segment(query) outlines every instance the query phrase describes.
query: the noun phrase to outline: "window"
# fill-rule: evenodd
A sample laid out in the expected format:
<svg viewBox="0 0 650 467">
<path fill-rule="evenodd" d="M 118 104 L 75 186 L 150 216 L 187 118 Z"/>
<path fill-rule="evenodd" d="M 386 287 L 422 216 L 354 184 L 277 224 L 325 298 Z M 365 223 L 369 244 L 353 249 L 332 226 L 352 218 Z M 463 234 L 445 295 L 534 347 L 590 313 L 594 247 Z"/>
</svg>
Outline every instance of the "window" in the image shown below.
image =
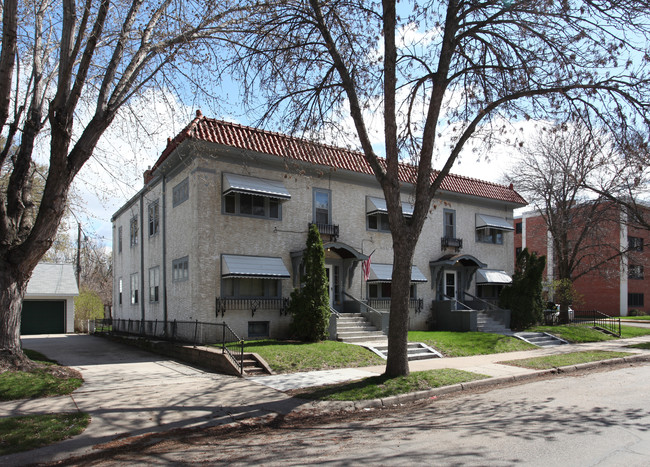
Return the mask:
<svg viewBox="0 0 650 467">
<path fill-rule="evenodd" d="M 634 306 L 639 307 L 643 307 L 644 305 L 644 294 L 642 293 L 629 293 L 628 296 L 628 307 L 632 307 Z"/>
<path fill-rule="evenodd" d="M 139 296 L 138 298 L 139 280 L 138 275 L 137 273 L 130 275 L 130 282 L 131 290 L 130 288 L 131 296 L 131 305 L 135 305 L 138 304 Z"/>
<path fill-rule="evenodd" d="M 248 324 L 248 338 L 264 338 L 269 337 L 269 321 L 249 321 Z"/>
<path fill-rule="evenodd" d="M 224 212 L 230 214 L 242 215 L 272 219 L 281 219 L 281 204 L 279 199 L 263 196 L 254 195 L 242 193 L 231 192 L 223 196 L 224 202 Z"/>
<path fill-rule="evenodd" d="M 149 204 L 148 208 L 149 230 L 149 236 L 152 236 L 158 233 L 159 229 L 159 201 L 157 200 Z"/>
<path fill-rule="evenodd" d="M 175 282 L 187 281 L 189 278 L 189 257 L 187 256 L 172 261 L 172 281 Z"/>
<path fill-rule="evenodd" d="M 130 246 L 132 247 L 138 244 L 138 221 L 137 216 L 135 216 L 131 218 L 130 223 Z"/>
<path fill-rule="evenodd" d="M 222 284 L 222 296 L 234 298 L 280 298 L 281 292 L 280 280 L 276 279 L 268 279 L 249 277 L 243 277 L 241 278 L 224 278 Z"/>
<path fill-rule="evenodd" d="M 121 305 L 122 305 L 123 301 L 123 279 L 120 277 L 118 280 L 118 304 Z"/>
<path fill-rule="evenodd" d="M 313 218 L 315 223 L 320 224 L 331 224 L 331 193 L 329 190 L 319 189 L 314 189 L 313 194 Z"/>
<path fill-rule="evenodd" d="M 516 256 L 515 254 L 515 259 L 517 258 L 522 251 L 522 247 L 516 247 L 515 252 Z"/>
<path fill-rule="evenodd" d="M 387 298 L 391 298 L 391 282 L 383 282 L 381 283 L 368 283 L 368 298 L 375 299 Z M 417 284 L 411 284 L 410 289 L 410 298 L 417 298 Z"/>
<path fill-rule="evenodd" d="M 628 249 L 631 251 L 643 251 L 643 249 L 644 243 L 643 238 L 639 237 L 628 236 Z"/>
<path fill-rule="evenodd" d="M 515 224 L 515 233 L 518 234 L 522 234 L 522 227 L 523 223 L 521 222 L 519 222 Z"/>
<path fill-rule="evenodd" d="M 476 230 L 476 241 L 479 242 L 484 243 L 503 244 L 503 231 L 498 229 L 490 228 L 481 228 Z"/>
<path fill-rule="evenodd" d="M 444 238 L 456 238 L 456 213 L 454 210 L 444 209 Z"/>
<path fill-rule="evenodd" d="M 628 279 L 644 279 L 644 266 L 642 265 L 630 265 L 628 268 Z"/>
<path fill-rule="evenodd" d="M 390 232 L 390 228 L 389 224 L 388 215 L 383 213 L 376 213 L 367 216 L 368 222 L 368 227 L 367 225 L 368 230 L 380 231 L 385 232 Z"/>
<path fill-rule="evenodd" d="M 189 199 L 189 180 L 190 179 L 186 178 L 173 188 L 172 200 L 173 202 L 173 208 L 179 205 L 188 199 Z"/>
<path fill-rule="evenodd" d="M 121 253 L 122 251 L 123 242 L 122 241 L 122 237 L 123 229 L 121 225 L 118 229 L 118 253 Z"/>
<path fill-rule="evenodd" d="M 159 302 L 159 296 L 160 274 L 160 268 L 158 266 L 149 269 L 149 298 L 150 302 Z"/>
</svg>

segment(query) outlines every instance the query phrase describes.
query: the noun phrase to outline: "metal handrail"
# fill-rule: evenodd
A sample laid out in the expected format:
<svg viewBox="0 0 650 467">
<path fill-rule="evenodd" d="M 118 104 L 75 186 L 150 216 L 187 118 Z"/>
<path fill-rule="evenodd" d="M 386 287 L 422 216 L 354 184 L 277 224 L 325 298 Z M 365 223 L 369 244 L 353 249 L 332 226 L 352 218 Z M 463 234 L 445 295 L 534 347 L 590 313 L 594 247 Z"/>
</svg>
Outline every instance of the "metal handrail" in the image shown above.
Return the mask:
<svg viewBox="0 0 650 467">
<path fill-rule="evenodd" d="M 582 311 L 577 311 L 573 310 L 573 316 L 570 321 L 573 323 L 580 323 L 578 324 L 590 323 L 595 328 L 599 328 L 603 330 L 619 337 L 621 336 L 621 322 L 620 317 L 618 318 L 612 317 L 596 310 Z"/>
<path fill-rule="evenodd" d="M 447 296 L 445 293 L 441 294 L 442 297 L 447 298 L 447 300 L 456 302 L 456 304 L 459 304 L 466 308 L 467 310 L 472 311 L 473 309 L 464 303 L 460 300 L 454 297 Z"/>
<path fill-rule="evenodd" d="M 464 294 L 481 303 L 488 306 L 491 309 L 497 311 L 501 311 L 503 310 L 499 307 L 493 304 L 473 295 L 467 292 L 464 292 Z"/>
<path fill-rule="evenodd" d="M 332 314 L 335 315 L 337 317 L 341 317 L 341 314 L 331 306 L 329 306 L 331 316 Z"/>
<path fill-rule="evenodd" d="M 351 295 L 346 292 L 343 292 L 344 295 L 356 302 L 364 306 L 369 312 L 374 313 L 375 313 L 381 316 L 381 312 L 380 312 L 364 302 Z"/>
</svg>

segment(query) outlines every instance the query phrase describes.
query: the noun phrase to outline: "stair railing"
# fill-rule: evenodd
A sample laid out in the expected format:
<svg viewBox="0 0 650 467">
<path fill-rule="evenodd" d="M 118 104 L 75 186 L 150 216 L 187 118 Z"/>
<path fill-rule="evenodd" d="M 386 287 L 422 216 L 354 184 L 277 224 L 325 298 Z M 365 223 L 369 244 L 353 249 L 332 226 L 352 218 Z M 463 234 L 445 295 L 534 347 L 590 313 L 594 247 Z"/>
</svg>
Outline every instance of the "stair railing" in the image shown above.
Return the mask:
<svg viewBox="0 0 650 467">
<path fill-rule="evenodd" d="M 573 317 L 570 317 L 570 322 L 580 324 L 588 324 L 595 328 L 614 335 L 621 338 L 621 324 L 620 317 L 616 318 L 595 310 L 590 310 L 588 311 L 573 311 Z"/>
<path fill-rule="evenodd" d="M 458 299 L 454 297 L 451 297 L 443 293 L 441 296 L 450 301 L 454 302 L 456 307 L 455 310 L 459 310 L 458 305 L 462 305 L 466 310 L 470 311 L 474 311 L 473 309 Z"/>
</svg>

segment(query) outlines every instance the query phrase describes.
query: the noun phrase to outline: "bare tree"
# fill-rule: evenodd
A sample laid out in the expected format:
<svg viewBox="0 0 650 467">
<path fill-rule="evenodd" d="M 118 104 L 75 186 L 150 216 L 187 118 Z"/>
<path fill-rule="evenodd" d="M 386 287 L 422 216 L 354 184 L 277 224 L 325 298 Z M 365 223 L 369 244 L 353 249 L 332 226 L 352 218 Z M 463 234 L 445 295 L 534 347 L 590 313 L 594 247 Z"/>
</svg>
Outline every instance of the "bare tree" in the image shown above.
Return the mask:
<svg viewBox="0 0 650 467">
<path fill-rule="evenodd" d="M 582 125 L 559 124 L 542 128 L 539 134 L 525 145 L 507 178 L 517 186 L 543 220 L 543 228 L 536 232 L 532 227 L 527 227 L 527 234 L 531 237 L 545 238 L 549 232 L 553 248 L 553 278 L 558 281 L 558 300 L 562 313 L 566 312 L 571 302 L 572 283 L 581 277 L 596 272 L 605 275 L 614 274 L 616 278 L 620 272 L 618 265 L 611 262 L 622 254 L 619 235 L 612 236 L 612 231 L 617 233 L 620 222 L 620 211 L 604 197 L 594 195 L 584 186 L 601 180 L 608 172 L 616 153 L 609 137 L 602 132 L 595 132 Z"/>
<path fill-rule="evenodd" d="M 7 186 L 0 194 L 0 362 L 4 365 L 29 365 L 21 350 L 19 336 L 22 298 L 33 269 L 52 243 L 65 210 L 71 182 L 91 156 L 100 138 L 125 103 L 146 88 L 170 85 L 170 70 L 187 72 L 193 64 L 206 63 L 211 52 L 210 41 L 222 34 L 229 18 L 235 21 L 241 8 L 236 2 L 205 0 L 85 0 L 79 4 L 72 0 L 38 0 L 28 3 L 6 0 L 2 4 L 2 47 L 0 53 L 0 124 L 5 140 L 0 152 L 0 166 L 4 172 L 6 157 L 13 158 Z M 45 151 L 48 156 L 48 172 L 40 205 L 34 203 L 30 172 L 37 151 Z"/>
<path fill-rule="evenodd" d="M 294 130 L 304 130 L 331 125 L 342 127 L 341 117 L 352 119 L 357 147 L 362 150 L 385 194 L 394 250 L 387 376 L 405 375 L 409 372 L 406 352 L 410 269 L 414 250 L 432 199 L 467 142 L 478 134 L 494 135 L 504 122 L 535 118 L 552 119 L 566 111 L 589 127 L 617 128 L 616 135 L 623 140 L 631 127 L 647 125 L 647 64 L 643 59 L 648 31 L 648 1 L 566 0 L 556 2 L 488 0 L 415 1 L 403 5 L 399 15 L 396 1 L 370 2 L 355 0 L 277 0 L 260 7 L 248 16 L 248 32 L 233 38 L 241 43 L 237 62 L 251 101 L 259 103 L 259 93 L 264 92 L 263 119 L 277 117 Z M 409 181 L 414 186 L 414 214 L 408 220 L 402 216 L 400 198 L 400 164 L 403 160 L 413 163 Z M 371 113 L 381 117 L 385 158 L 380 158 L 371 140 Z M 436 152 L 444 158 L 440 171 L 433 171 L 432 158 Z M 446 146 L 441 135 L 445 131 L 454 133 L 450 144 Z"/>
</svg>

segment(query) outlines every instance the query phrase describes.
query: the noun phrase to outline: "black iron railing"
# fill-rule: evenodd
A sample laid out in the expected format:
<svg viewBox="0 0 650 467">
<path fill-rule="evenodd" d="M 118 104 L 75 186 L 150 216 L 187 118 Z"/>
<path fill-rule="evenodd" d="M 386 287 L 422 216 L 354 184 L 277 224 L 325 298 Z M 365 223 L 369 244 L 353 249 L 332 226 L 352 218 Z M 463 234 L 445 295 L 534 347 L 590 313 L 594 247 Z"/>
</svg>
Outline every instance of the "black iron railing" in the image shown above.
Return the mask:
<svg viewBox="0 0 650 467">
<path fill-rule="evenodd" d="M 334 242 L 339 236 L 339 225 L 319 223 L 310 223 L 310 227 L 312 225 L 316 225 L 321 235 L 328 235 L 333 237 Z"/>
<path fill-rule="evenodd" d="M 457 252 L 461 250 L 463 247 L 463 240 L 459 238 L 447 237 L 442 237 L 441 240 L 441 249 L 452 248 L 454 248 Z"/>
<path fill-rule="evenodd" d="M 227 298 L 218 298 L 216 300 L 216 315 L 222 317 L 230 310 L 250 310 L 253 317 L 256 311 L 261 310 L 278 310 L 281 316 L 287 314 L 289 305 L 289 298 L 257 299 Z"/>
<path fill-rule="evenodd" d="M 106 319 L 94 321 L 91 332 L 98 334 L 107 334 L 128 335 L 158 339 L 173 342 L 190 344 L 195 346 L 202 345 L 220 346 L 224 354 L 228 356 L 243 375 L 243 365 L 244 343 L 226 323 L 212 323 L 196 321 L 170 321 L 166 322 L 159 320 Z"/>
<path fill-rule="evenodd" d="M 588 311 L 573 311 L 570 315 L 570 322 L 577 324 L 587 325 L 619 337 L 621 336 L 621 323 L 620 318 L 611 316 L 595 310 Z"/>
</svg>

